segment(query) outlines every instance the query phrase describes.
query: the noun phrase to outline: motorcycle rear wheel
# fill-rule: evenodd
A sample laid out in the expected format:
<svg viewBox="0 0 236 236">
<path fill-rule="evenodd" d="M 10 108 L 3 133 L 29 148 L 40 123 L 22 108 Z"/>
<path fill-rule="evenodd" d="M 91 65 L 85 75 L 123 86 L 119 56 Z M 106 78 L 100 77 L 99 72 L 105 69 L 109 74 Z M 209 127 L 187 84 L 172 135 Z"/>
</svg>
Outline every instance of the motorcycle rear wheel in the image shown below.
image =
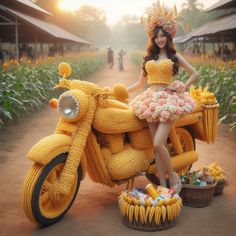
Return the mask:
<svg viewBox="0 0 236 236">
<path fill-rule="evenodd" d="M 184 152 L 194 151 L 196 148 L 194 136 L 193 137 L 192 133 L 186 128 L 179 127 L 181 128 L 176 128 L 176 132 L 179 139 Z M 146 178 L 150 181 L 156 185 L 159 185 L 160 183 L 158 176 L 157 176 L 154 174 L 150 173 L 146 173 Z M 183 173 L 184 173 L 190 170 L 192 166 L 192 164 L 185 167 L 185 168 L 180 171 Z M 174 152 L 173 149 L 174 148 L 170 146 L 170 147 L 172 150 L 172 152 Z M 167 186 L 168 184 L 168 179 L 167 181 Z M 173 155 L 175 155 L 174 153 Z M 171 152 L 170 153 L 171 155 Z M 155 160 L 154 161 L 155 163 Z"/>
<path fill-rule="evenodd" d="M 80 185 L 81 177 L 81 170 L 80 166 L 76 175 L 75 181 L 73 185 L 69 196 L 65 196 L 59 195 L 59 197 L 56 201 L 50 198 L 49 189 L 51 184 L 52 184 L 59 178 L 67 157 L 67 154 L 64 153 L 57 156 L 50 162 L 45 166 L 35 163 L 28 172 L 25 178 L 23 187 L 22 196 L 22 206 L 25 213 L 29 220 L 38 225 L 43 226 L 48 226 L 53 224 L 57 222 L 62 219 L 73 203 L 77 194 Z"/>
<path fill-rule="evenodd" d="M 194 151 L 196 149 L 196 145 L 195 140 L 191 132 L 186 128 L 176 128 L 176 132 L 178 136 L 182 147 L 184 152 Z M 192 164 L 185 167 L 185 168 L 180 171 L 183 173 L 184 173 L 190 170 L 192 166 Z"/>
</svg>

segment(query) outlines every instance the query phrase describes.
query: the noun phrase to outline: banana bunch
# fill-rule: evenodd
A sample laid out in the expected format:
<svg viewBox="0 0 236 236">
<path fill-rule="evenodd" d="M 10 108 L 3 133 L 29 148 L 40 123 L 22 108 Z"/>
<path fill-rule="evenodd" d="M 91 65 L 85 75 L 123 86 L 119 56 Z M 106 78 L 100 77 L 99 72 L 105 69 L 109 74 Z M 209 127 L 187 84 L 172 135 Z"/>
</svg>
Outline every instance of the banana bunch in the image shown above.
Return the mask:
<svg viewBox="0 0 236 236">
<path fill-rule="evenodd" d="M 172 197 L 172 198 L 159 201 L 156 206 L 149 205 L 143 206 L 145 205 L 140 205 L 139 201 L 134 200 L 135 198 L 130 197 L 126 192 L 122 192 L 120 196 L 119 197 L 119 206 L 122 216 L 128 219 L 129 223 L 131 223 L 135 221 L 137 222 L 139 221 L 143 224 L 152 224 L 154 221 L 156 225 L 160 225 L 159 224 L 162 219 L 162 222 L 175 220 L 179 215 L 181 211 L 182 204 L 182 200 L 177 194 Z"/>
<path fill-rule="evenodd" d="M 205 105 L 210 105 L 217 104 L 217 101 L 214 93 L 208 91 L 208 86 L 206 86 L 203 90 L 202 86 L 200 86 L 197 88 L 196 88 L 193 86 L 191 86 L 190 89 L 189 94 L 190 92 L 191 97 L 195 99 L 196 101 Z"/>
<path fill-rule="evenodd" d="M 209 164 L 207 167 L 210 173 L 212 178 L 215 180 L 225 180 L 225 175 L 223 169 L 219 166 L 217 162 L 212 162 L 214 163 Z"/>
</svg>

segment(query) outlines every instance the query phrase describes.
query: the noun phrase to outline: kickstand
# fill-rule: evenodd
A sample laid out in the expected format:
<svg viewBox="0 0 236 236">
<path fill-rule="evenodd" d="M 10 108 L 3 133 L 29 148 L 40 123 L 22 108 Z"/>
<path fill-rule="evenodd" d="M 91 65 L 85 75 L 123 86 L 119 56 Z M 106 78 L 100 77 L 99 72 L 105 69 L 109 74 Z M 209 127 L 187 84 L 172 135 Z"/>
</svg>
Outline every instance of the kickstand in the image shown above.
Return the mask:
<svg viewBox="0 0 236 236">
<path fill-rule="evenodd" d="M 127 181 L 126 189 L 127 191 L 131 191 L 132 188 L 133 190 L 134 182 L 135 177 L 133 177 Z"/>
</svg>

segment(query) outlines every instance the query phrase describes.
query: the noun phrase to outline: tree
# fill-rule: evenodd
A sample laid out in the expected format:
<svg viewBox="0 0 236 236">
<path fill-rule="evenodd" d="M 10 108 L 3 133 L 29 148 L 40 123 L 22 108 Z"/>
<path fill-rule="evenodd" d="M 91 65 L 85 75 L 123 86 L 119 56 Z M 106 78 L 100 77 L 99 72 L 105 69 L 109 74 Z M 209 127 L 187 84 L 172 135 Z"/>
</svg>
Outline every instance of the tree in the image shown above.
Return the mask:
<svg viewBox="0 0 236 236">
<path fill-rule="evenodd" d="M 185 27 L 185 31 L 188 32 L 198 27 L 199 23 L 198 24 L 202 12 L 203 6 L 203 4 L 198 2 L 198 0 L 186 0 L 182 5 L 183 11 L 182 9 L 181 14 L 184 18 L 184 19 L 182 22 Z"/>
<path fill-rule="evenodd" d="M 110 30 L 106 23 L 106 16 L 104 10 L 97 8 L 92 6 L 86 5 L 81 6 L 80 9 L 74 12 L 65 11 L 58 9 L 58 4 L 59 0 L 50 0 L 50 4 L 45 0 L 37 0 L 37 4 L 46 10 L 53 14 L 53 16 L 47 17 L 47 21 L 51 22 L 76 35 L 81 38 L 91 42 L 94 46 L 98 47 L 103 46 L 107 44 L 107 40 L 109 40 L 110 34 Z"/>
<path fill-rule="evenodd" d="M 182 4 L 182 8 L 185 9 L 187 9 L 191 11 L 196 11 L 198 8 L 198 10 L 202 10 L 203 8 L 203 4 L 198 2 L 198 0 L 187 0 Z"/>
<path fill-rule="evenodd" d="M 120 21 L 111 29 L 111 37 L 110 42 L 109 44 L 116 48 L 122 49 L 120 48 L 122 48 L 126 50 L 129 49 L 129 50 L 134 49 L 144 49 L 146 44 L 147 39 L 144 26 L 140 24 L 140 17 L 127 15 L 122 17 Z"/>
<path fill-rule="evenodd" d="M 196 0 L 186 0 L 182 5 L 183 9 L 182 10 L 179 14 L 181 16 L 180 20 L 179 20 L 184 27 L 184 28 L 179 27 L 177 34 L 178 35 L 182 35 L 191 31 L 212 20 L 221 15 L 223 14 L 215 11 L 205 13 L 202 9 L 203 5 Z"/>
<path fill-rule="evenodd" d="M 109 40 L 110 34 L 110 30 L 106 23 L 106 18 L 105 11 L 101 9 L 91 6 L 87 5 L 83 5 L 79 10 L 75 12 L 76 19 L 77 23 L 77 29 L 74 29 L 76 33 L 80 35 L 84 35 L 87 39 L 88 40 L 97 46 L 103 46 L 107 44 L 107 40 Z"/>
</svg>

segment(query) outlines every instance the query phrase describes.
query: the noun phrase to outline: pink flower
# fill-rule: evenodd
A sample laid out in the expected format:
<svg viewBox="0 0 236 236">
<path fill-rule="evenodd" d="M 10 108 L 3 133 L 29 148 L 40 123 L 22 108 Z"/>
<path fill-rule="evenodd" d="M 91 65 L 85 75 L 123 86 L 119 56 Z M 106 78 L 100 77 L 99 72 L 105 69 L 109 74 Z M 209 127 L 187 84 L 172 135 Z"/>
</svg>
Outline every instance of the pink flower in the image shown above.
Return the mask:
<svg viewBox="0 0 236 236">
<path fill-rule="evenodd" d="M 143 103 L 145 105 L 149 105 L 152 100 L 151 97 L 149 97 L 145 99 Z"/>
<path fill-rule="evenodd" d="M 162 120 L 162 122 L 165 122 L 170 119 L 170 115 L 171 115 L 169 111 L 163 110 L 165 111 L 161 111 L 160 116 L 160 120 Z"/>
<path fill-rule="evenodd" d="M 185 99 L 184 97 L 184 102 L 186 103 L 190 103 L 189 104 L 193 103 L 192 99 L 188 97 L 186 97 Z"/>
<path fill-rule="evenodd" d="M 160 98 L 158 101 L 158 105 L 162 106 L 162 105 L 166 104 L 166 100 L 164 98 Z"/>
<path fill-rule="evenodd" d="M 177 96 L 181 99 L 184 99 L 185 97 L 186 96 L 182 93 L 181 93 Z"/>
<path fill-rule="evenodd" d="M 135 109 L 139 109 L 140 107 L 140 105 L 138 104 L 134 104 L 133 107 Z"/>
<path fill-rule="evenodd" d="M 185 84 L 181 81 L 177 81 L 179 80 L 175 81 L 171 84 L 171 88 L 172 87 L 179 93 L 186 91 L 185 90 Z"/>
<path fill-rule="evenodd" d="M 142 105 L 139 110 L 141 114 L 142 113 L 147 109 L 147 106 L 146 105 Z"/>
<path fill-rule="evenodd" d="M 184 110 L 182 108 L 178 107 L 176 109 L 176 115 L 182 115 Z"/>
<path fill-rule="evenodd" d="M 152 102 L 152 103 L 149 104 L 149 109 L 152 111 L 154 111 L 157 106 L 157 104 Z"/>
<path fill-rule="evenodd" d="M 148 110 L 145 110 L 143 114 L 146 118 L 147 119 L 151 118 L 152 117 L 152 113 L 150 109 L 146 109 Z"/>
<path fill-rule="evenodd" d="M 179 106 L 184 106 L 185 103 L 184 102 L 182 99 L 178 99 L 177 102 Z"/>
</svg>

